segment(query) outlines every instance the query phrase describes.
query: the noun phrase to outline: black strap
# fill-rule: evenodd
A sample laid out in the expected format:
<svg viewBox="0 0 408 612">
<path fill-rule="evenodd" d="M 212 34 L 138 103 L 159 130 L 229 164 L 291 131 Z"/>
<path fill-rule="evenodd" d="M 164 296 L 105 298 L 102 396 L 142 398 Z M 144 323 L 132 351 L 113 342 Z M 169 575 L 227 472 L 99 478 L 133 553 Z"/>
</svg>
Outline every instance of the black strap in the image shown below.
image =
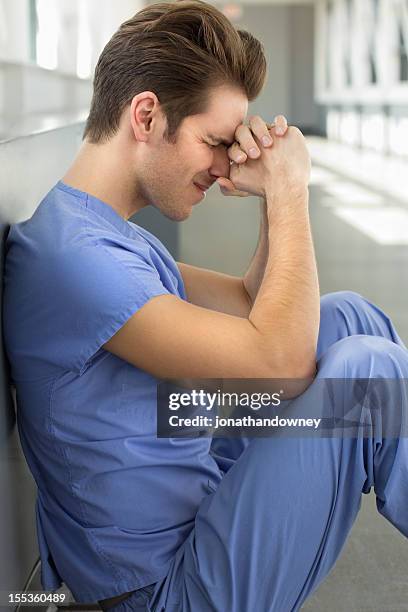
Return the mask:
<svg viewBox="0 0 408 612">
<path fill-rule="evenodd" d="M 135 591 L 131 591 L 114 597 L 112 598 L 101 600 L 98 602 L 101 608 L 104 612 L 129 598 Z"/>
</svg>

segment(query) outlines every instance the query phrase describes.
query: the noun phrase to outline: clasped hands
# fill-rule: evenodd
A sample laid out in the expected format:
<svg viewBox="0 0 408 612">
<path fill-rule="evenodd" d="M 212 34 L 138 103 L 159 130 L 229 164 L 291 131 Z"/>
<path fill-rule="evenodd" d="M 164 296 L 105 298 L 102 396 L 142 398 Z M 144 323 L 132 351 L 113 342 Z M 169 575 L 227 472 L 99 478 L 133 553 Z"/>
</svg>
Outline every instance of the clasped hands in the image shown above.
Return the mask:
<svg viewBox="0 0 408 612">
<path fill-rule="evenodd" d="M 269 148 L 273 147 L 273 137 L 283 137 L 288 129 L 287 119 L 282 115 L 278 115 L 272 124 L 268 124 L 259 116 L 251 116 L 249 119 L 249 125 L 242 124 L 237 127 L 235 134 L 236 141 L 227 149 L 227 153 L 230 160 L 230 176 L 217 178 L 217 182 L 223 194 L 227 196 L 234 196 L 245 197 L 251 195 L 251 193 L 237 189 L 232 180 L 233 176 L 233 164 L 241 165 L 250 160 L 257 160 L 261 155 L 260 147 Z"/>
</svg>

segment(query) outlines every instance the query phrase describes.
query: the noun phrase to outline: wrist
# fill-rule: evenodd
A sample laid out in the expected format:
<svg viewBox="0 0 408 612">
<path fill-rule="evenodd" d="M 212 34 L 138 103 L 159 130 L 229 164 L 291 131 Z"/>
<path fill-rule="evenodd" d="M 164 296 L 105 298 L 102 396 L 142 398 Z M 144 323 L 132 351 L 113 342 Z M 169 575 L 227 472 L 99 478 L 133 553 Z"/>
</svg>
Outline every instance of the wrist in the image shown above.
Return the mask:
<svg viewBox="0 0 408 612">
<path fill-rule="evenodd" d="M 275 211 L 282 209 L 293 208 L 297 209 L 308 206 L 309 195 L 308 184 L 293 184 L 287 183 L 277 188 L 276 184 L 270 184 L 266 185 L 265 190 L 264 200 L 268 213 L 271 208 Z"/>
</svg>

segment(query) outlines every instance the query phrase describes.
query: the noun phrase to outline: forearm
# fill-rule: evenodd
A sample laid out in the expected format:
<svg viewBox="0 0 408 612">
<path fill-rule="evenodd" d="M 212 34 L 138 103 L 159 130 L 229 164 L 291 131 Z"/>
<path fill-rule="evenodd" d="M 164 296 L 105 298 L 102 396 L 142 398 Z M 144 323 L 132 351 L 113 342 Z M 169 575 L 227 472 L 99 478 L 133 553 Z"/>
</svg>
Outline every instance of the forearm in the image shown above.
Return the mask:
<svg viewBox="0 0 408 612">
<path fill-rule="evenodd" d="M 268 258 L 269 243 L 268 236 L 268 221 L 266 200 L 263 198 L 260 199 L 260 227 L 258 243 L 255 254 L 248 269 L 243 278 L 243 284 L 252 305 L 253 305 L 257 294 L 262 282 Z"/>
<path fill-rule="evenodd" d="M 313 374 L 315 369 L 315 355 L 318 333 L 320 308 L 318 278 L 308 212 L 308 193 L 306 188 L 300 192 L 278 196 L 267 196 L 267 208 L 269 240 L 268 257 L 262 281 L 249 317 L 262 336 L 267 355 L 276 356 L 280 353 L 284 364 L 290 359 L 292 372 L 296 371 L 299 377 L 305 377 Z"/>
<path fill-rule="evenodd" d="M 178 266 L 183 279 L 188 302 L 212 310 L 245 318 L 248 318 L 252 305 L 245 289 L 241 278 L 193 266 L 178 262 Z"/>
</svg>

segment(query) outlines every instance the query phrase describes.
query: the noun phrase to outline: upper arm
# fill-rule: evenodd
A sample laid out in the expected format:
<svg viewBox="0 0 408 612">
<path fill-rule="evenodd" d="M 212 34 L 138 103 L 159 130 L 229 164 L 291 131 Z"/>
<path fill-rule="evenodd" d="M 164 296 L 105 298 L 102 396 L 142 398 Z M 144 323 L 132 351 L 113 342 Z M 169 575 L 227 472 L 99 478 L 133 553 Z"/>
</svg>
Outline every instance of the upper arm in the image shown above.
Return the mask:
<svg viewBox="0 0 408 612">
<path fill-rule="evenodd" d="M 242 278 L 229 275 L 198 267 L 178 262 L 177 264 L 183 279 L 188 301 L 191 303 L 201 307 L 241 317 L 248 318 L 251 307 L 250 300 L 245 288 Z"/>
<path fill-rule="evenodd" d="M 153 298 L 133 315 L 108 342 L 104 344 L 104 348 L 139 368 L 143 369 L 159 378 L 215 378 L 219 377 L 232 378 L 278 377 L 283 374 L 278 365 L 274 370 L 273 355 L 267 360 L 262 352 L 262 337 L 249 320 L 193 305 L 173 295 L 167 295 Z M 274 356 L 278 361 L 278 353 Z"/>
</svg>

